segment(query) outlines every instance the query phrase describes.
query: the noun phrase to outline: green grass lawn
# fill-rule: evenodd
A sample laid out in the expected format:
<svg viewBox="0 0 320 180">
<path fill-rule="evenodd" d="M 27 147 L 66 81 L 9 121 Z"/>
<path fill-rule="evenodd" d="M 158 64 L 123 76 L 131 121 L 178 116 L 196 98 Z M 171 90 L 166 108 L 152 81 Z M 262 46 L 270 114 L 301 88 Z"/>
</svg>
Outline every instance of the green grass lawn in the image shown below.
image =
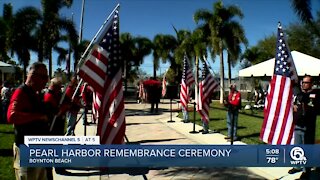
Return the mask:
<svg viewBox="0 0 320 180">
<path fill-rule="evenodd" d="M 259 138 L 261 128 L 263 120 L 263 110 L 253 110 L 255 111 L 247 110 L 243 110 L 239 112 L 238 123 L 238 130 L 237 134 L 241 139 L 241 141 L 247 144 L 265 144 Z M 219 102 L 215 102 L 211 104 L 210 113 L 210 119 L 209 128 L 212 130 L 218 130 L 222 134 L 227 135 L 227 126 L 226 122 L 227 116 L 227 111 L 225 107 L 219 104 Z M 318 130 L 320 127 L 320 118 L 318 115 L 317 119 L 316 136 L 316 140 L 320 140 L 320 131 Z M 196 124 L 203 125 L 200 119 L 200 115 L 196 112 Z M 194 113 L 189 111 L 189 119 L 193 122 Z M 178 117 L 182 118 L 182 113 L 180 112 Z"/>
<path fill-rule="evenodd" d="M 13 126 L 10 124 L 0 124 L 0 179 L 5 180 L 11 180 L 15 179 L 13 168 L 13 154 L 12 147 L 14 140 L 14 135 Z"/>
</svg>

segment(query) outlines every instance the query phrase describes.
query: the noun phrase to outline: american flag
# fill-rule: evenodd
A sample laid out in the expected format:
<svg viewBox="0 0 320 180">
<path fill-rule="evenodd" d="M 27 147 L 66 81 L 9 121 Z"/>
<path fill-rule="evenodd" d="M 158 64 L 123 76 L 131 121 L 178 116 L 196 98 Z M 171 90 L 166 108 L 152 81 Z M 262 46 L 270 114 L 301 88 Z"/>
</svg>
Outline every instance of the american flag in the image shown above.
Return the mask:
<svg viewBox="0 0 320 180">
<path fill-rule="evenodd" d="M 206 62 L 203 62 L 202 76 L 202 80 L 199 84 L 199 95 L 197 99 L 196 98 L 197 104 L 197 110 L 201 116 L 203 121 L 205 121 L 207 124 L 209 121 L 209 113 L 210 99 L 213 92 L 219 85 L 217 81 L 214 80 L 214 78 L 210 72 L 209 71 Z"/>
<path fill-rule="evenodd" d="M 93 119 L 95 123 L 99 118 L 98 119 L 99 115 L 99 111 L 98 111 L 101 105 L 101 101 L 102 97 L 101 94 L 100 94 L 95 91 L 93 91 L 93 96 L 92 109 Z"/>
<path fill-rule="evenodd" d="M 188 62 L 187 56 L 185 54 L 183 62 L 184 63 L 182 77 L 181 85 L 180 96 L 180 102 L 183 107 L 187 109 L 190 96 L 189 91 L 190 86 L 195 82 L 195 80 L 193 76 L 192 72 L 189 67 Z"/>
<path fill-rule="evenodd" d="M 141 100 L 144 101 L 146 100 L 146 96 L 145 89 L 143 83 L 143 82 L 141 79 L 139 86 L 139 95 L 138 95 Z"/>
<path fill-rule="evenodd" d="M 125 128 L 125 117 L 124 100 L 122 84 L 122 71 L 121 73 L 122 62 L 120 57 L 119 40 L 119 24 L 118 9 L 116 9 L 114 13 L 111 21 L 106 28 L 100 39 L 96 45 L 92 50 L 88 58 L 79 71 L 79 76 L 96 90 L 94 99 L 96 100 L 93 105 L 98 111 L 98 125 L 97 133 L 100 137 L 100 142 L 103 144 L 121 144 L 124 142 Z"/>
<path fill-rule="evenodd" d="M 280 23 L 279 23 L 278 27 L 277 44 L 275 61 L 274 74 L 271 80 L 268 91 L 268 95 L 267 95 L 264 113 L 264 119 L 260 135 L 260 139 L 267 143 L 272 144 L 291 144 L 292 140 L 294 127 L 293 116 L 293 84 L 298 81 L 297 73 L 290 50 L 286 42 L 283 30 Z"/>
<path fill-rule="evenodd" d="M 166 94 L 166 89 L 167 91 L 166 84 L 167 86 L 166 77 L 167 71 L 166 71 L 163 76 L 162 85 L 162 96 L 163 98 Z"/>
</svg>

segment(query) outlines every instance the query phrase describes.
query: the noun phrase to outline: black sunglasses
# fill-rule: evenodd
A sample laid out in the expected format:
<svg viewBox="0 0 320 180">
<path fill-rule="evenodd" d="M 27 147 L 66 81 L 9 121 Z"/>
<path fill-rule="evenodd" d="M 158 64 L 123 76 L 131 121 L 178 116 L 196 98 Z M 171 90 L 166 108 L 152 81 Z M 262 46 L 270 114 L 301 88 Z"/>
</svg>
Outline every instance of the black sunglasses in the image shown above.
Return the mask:
<svg viewBox="0 0 320 180">
<path fill-rule="evenodd" d="M 36 75 L 37 76 L 43 80 L 48 80 L 48 75 L 44 74 L 37 73 L 33 73 L 32 75 Z"/>
</svg>

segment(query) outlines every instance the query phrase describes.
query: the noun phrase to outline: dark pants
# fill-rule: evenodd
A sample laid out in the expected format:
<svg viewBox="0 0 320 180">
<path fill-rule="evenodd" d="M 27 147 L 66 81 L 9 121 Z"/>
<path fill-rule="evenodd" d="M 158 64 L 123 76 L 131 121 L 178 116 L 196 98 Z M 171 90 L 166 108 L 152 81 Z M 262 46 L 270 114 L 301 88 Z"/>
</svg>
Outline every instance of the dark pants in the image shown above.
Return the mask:
<svg viewBox="0 0 320 180">
<path fill-rule="evenodd" d="M 153 113 L 154 111 L 154 106 L 156 106 L 155 109 L 156 114 L 158 111 L 158 102 L 152 102 L 151 105 L 151 111 L 149 112 Z"/>
<path fill-rule="evenodd" d="M 9 102 L 5 100 L 3 100 L 1 104 L 2 105 L 2 109 L 0 110 L 2 110 L 2 114 L 1 121 L 4 123 L 8 122 L 7 121 L 7 112 L 9 104 Z"/>
</svg>

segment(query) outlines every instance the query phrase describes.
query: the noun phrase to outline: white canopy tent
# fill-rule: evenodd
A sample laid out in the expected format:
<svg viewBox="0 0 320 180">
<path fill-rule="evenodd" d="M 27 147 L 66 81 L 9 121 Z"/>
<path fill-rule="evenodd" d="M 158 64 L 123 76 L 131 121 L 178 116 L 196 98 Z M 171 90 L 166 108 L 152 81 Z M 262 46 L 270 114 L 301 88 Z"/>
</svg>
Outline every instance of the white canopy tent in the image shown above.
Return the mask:
<svg viewBox="0 0 320 180">
<path fill-rule="evenodd" d="M 319 76 L 320 72 L 320 59 L 318 59 L 300 52 L 296 51 L 292 51 L 291 53 L 297 70 L 298 76 L 303 76 L 307 74 L 313 76 Z M 272 76 L 274 71 L 275 59 L 276 58 L 273 58 L 257 64 L 241 70 L 239 72 L 239 76 L 242 77 L 255 77 Z"/>
<path fill-rule="evenodd" d="M 15 72 L 15 68 L 11 65 L 3 62 L 1 61 L 0 60 L 0 65 L 1 77 L 2 83 L 4 80 L 4 73 L 13 73 Z"/>
</svg>

